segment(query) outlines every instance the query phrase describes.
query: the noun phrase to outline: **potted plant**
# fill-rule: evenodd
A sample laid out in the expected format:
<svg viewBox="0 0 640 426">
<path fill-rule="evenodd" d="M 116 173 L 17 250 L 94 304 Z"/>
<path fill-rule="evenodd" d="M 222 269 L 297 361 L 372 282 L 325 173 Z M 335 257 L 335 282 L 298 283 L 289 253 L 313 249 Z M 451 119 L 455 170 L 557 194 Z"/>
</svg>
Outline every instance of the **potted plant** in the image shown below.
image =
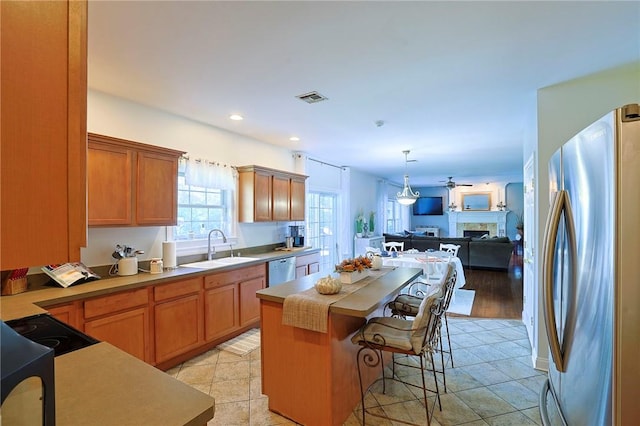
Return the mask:
<svg viewBox="0 0 640 426">
<path fill-rule="evenodd" d="M 375 228 L 374 220 L 375 216 L 375 212 L 373 211 L 371 211 L 369 215 L 368 230 L 373 236 Z"/>
<path fill-rule="evenodd" d="M 356 218 L 356 236 L 360 239 L 363 235 L 364 230 L 365 218 L 362 212 L 360 212 Z"/>
</svg>

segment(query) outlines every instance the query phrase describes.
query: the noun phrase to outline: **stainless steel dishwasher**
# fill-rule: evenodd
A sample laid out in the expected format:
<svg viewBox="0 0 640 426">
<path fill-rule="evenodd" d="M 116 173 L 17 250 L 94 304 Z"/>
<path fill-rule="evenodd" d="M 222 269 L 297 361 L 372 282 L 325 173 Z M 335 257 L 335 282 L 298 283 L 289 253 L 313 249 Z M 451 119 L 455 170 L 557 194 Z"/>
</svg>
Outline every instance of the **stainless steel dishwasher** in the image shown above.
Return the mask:
<svg viewBox="0 0 640 426">
<path fill-rule="evenodd" d="M 293 280 L 295 279 L 295 272 L 296 260 L 295 256 L 276 260 L 268 262 L 268 285 L 269 287 Z"/>
</svg>

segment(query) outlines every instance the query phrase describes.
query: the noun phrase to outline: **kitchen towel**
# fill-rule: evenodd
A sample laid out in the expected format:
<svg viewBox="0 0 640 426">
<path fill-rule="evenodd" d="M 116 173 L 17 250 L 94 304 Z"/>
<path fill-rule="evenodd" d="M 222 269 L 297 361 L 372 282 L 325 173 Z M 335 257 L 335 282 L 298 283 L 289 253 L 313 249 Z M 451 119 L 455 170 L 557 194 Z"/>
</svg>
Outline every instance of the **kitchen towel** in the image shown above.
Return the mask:
<svg viewBox="0 0 640 426">
<path fill-rule="evenodd" d="M 162 259 L 164 268 L 176 268 L 177 266 L 176 245 L 175 241 L 166 241 L 162 243 L 162 250 L 163 254 Z"/>
</svg>

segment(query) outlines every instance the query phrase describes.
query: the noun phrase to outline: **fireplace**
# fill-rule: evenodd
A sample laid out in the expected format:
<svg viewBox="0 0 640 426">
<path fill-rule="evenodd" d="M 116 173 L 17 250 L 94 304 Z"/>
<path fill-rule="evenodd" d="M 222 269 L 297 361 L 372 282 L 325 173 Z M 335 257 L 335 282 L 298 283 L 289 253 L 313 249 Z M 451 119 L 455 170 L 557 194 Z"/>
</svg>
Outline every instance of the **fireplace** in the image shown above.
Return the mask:
<svg viewBox="0 0 640 426">
<path fill-rule="evenodd" d="M 448 211 L 449 221 L 449 237 L 461 237 L 465 235 L 464 231 L 481 231 L 481 235 L 488 232 L 490 236 L 506 236 L 506 217 L 509 211 Z"/>
<path fill-rule="evenodd" d="M 466 237 L 476 238 L 485 235 L 489 236 L 490 232 L 486 230 L 463 230 L 463 236 Z"/>
</svg>

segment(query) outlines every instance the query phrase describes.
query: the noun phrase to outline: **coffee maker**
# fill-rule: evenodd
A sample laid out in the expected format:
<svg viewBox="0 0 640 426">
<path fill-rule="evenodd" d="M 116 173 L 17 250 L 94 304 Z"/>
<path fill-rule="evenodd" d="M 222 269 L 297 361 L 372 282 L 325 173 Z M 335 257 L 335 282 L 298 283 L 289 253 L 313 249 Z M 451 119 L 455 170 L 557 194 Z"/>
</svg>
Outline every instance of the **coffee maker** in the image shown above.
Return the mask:
<svg viewBox="0 0 640 426">
<path fill-rule="evenodd" d="M 304 247 L 304 226 L 302 225 L 291 225 L 293 226 L 289 226 L 290 231 L 290 235 L 293 239 L 293 247 Z"/>
</svg>

